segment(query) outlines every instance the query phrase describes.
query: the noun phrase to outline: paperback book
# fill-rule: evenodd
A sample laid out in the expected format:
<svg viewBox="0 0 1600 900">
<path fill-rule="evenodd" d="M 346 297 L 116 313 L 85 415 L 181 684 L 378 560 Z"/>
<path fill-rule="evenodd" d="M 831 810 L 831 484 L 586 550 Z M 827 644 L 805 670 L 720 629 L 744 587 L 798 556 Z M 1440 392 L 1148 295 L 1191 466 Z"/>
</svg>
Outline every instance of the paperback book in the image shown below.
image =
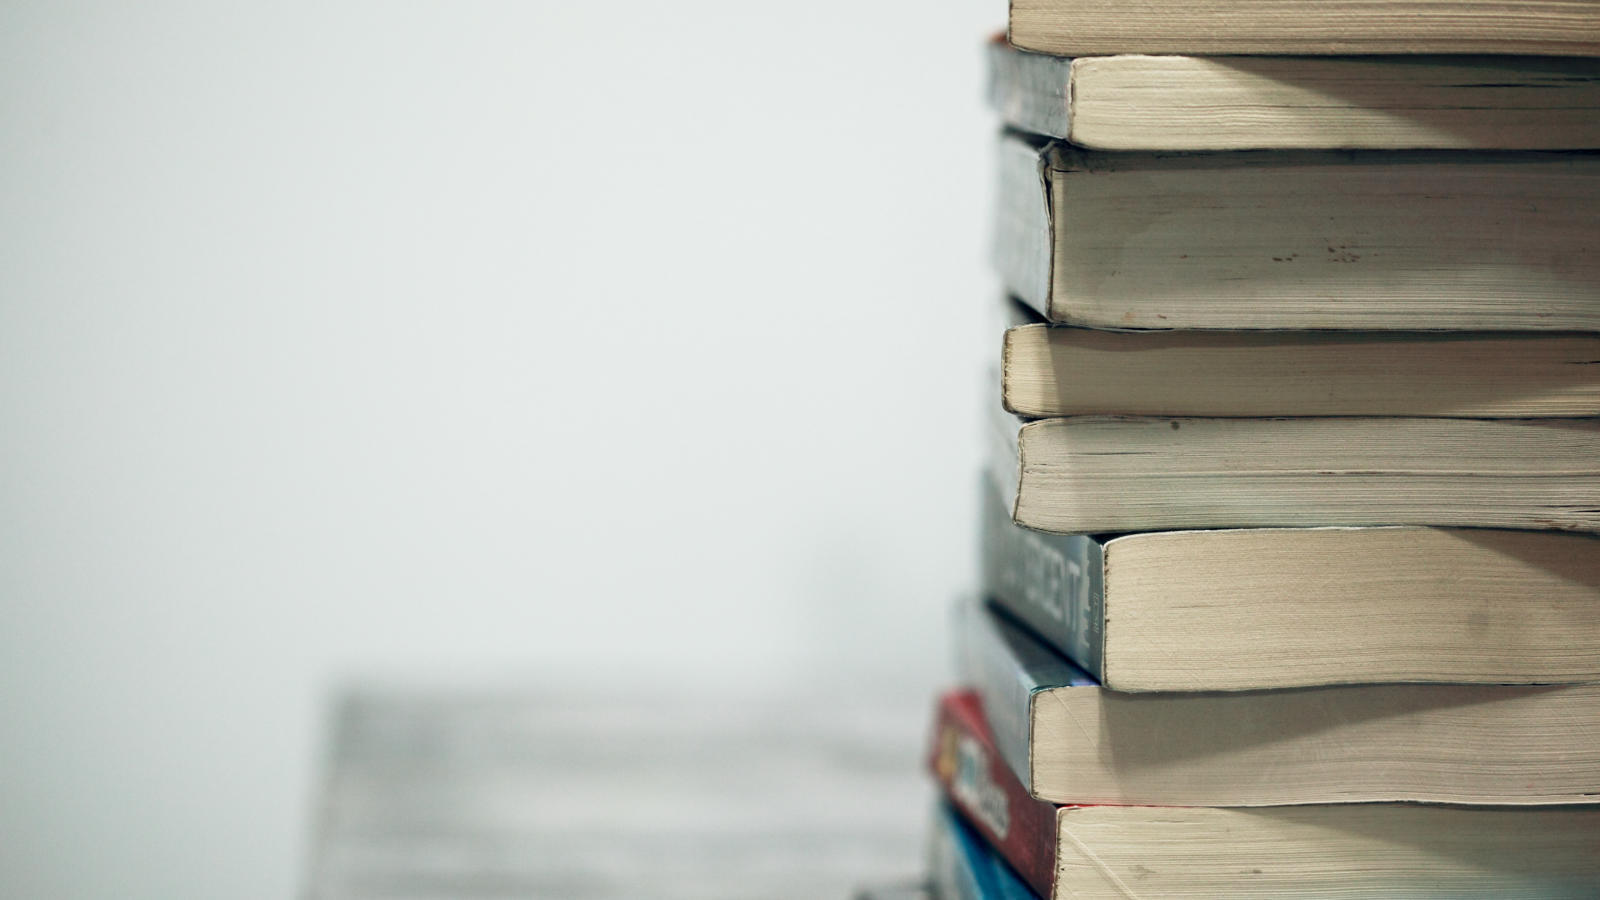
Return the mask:
<svg viewBox="0 0 1600 900">
<path fill-rule="evenodd" d="M 1072 58 L 1022 51 L 1000 37 L 988 46 L 991 103 L 1006 125 L 1021 131 L 1058 138 L 1089 149 L 1128 151 L 1407 149 L 1505 150 L 1576 150 L 1600 148 L 1600 60 L 1575 57 L 1521 56 L 1201 56 L 1129 54 Z"/>
<path fill-rule="evenodd" d="M 1409 804 L 1343 804 L 1251 809 L 1060 805 L 1034 799 L 1000 758 L 975 694 L 957 690 L 940 701 L 930 765 L 948 801 L 974 833 L 1040 897 L 1127 899 L 1127 885 L 1138 884 L 1140 895 L 1206 898 L 1367 896 L 1433 898 L 1592 897 L 1600 878 L 1600 853 L 1594 852 L 1600 807 L 1456 807 Z"/>
<path fill-rule="evenodd" d="M 1600 254 L 1593 253 L 1600 196 L 1600 155 L 1583 153 L 1310 152 L 1100 153 L 1011 133 L 1001 138 L 994 258 L 1007 289 L 1052 322 L 1115 329 L 1267 329 L 1600 331 Z"/>
<path fill-rule="evenodd" d="M 977 691 L 1003 759 L 1033 796 L 1053 803 L 1241 807 L 1402 801 L 1478 805 L 1575 805 L 1595 803 L 1600 777 L 1600 743 L 1595 742 L 1593 722 L 1600 721 L 1600 685 L 1518 686 L 1496 685 L 1386 684 L 1253 691 L 1128 693 L 1112 691 L 994 610 L 975 602 L 963 605 L 957 626 L 959 680 Z"/>
<path fill-rule="evenodd" d="M 1193 530 L 1107 535 L 1055 535 L 1016 526 L 991 479 L 981 488 L 982 587 L 994 603 L 1101 683 L 1116 691 L 1256 690 L 1358 683 L 1424 683 L 1545 684 L 1600 682 L 1600 536 L 1554 532 L 1404 527 Z"/>
</svg>

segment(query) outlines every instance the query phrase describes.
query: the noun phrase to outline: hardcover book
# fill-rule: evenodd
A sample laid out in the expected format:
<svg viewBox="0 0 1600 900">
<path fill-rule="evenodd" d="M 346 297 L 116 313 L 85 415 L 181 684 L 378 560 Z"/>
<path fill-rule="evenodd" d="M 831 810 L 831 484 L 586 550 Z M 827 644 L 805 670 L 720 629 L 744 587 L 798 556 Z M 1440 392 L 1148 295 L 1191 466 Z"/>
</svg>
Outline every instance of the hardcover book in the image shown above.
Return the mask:
<svg viewBox="0 0 1600 900">
<path fill-rule="evenodd" d="M 1008 290 L 1052 322 L 1118 329 L 1286 329 L 1600 331 L 1600 264 L 1595 211 L 1600 208 L 1600 154 L 1524 153 L 1364 152 L 1098 153 L 1010 134 L 1001 139 L 994 259 Z"/>
<path fill-rule="evenodd" d="M 1055 535 L 1018 527 L 991 481 L 982 496 L 982 585 L 992 601 L 1108 688 L 1120 691 L 1249 690 L 1355 683 L 1600 683 L 1600 536 L 1554 532 L 1401 527 L 1205 530 L 1103 535 Z"/>
<path fill-rule="evenodd" d="M 1600 61 L 1586 58 L 1491 56 L 1349 56 L 1341 57 L 1117 55 L 1068 58 L 1023 51 L 998 38 L 988 47 L 991 103 L 1008 126 L 1099 150 L 1317 150 L 1350 149 L 1571 150 L 1600 148 Z"/>
<path fill-rule="evenodd" d="M 1594 740 L 1594 723 L 1600 720 L 1600 685 L 1527 686 L 1407 684 L 1301 688 L 1263 691 L 1127 693 L 1111 691 L 994 610 L 973 602 L 963 606 L 957 632 L 960 681 L 977 691 L 1002 758 L 1034 797 L 1056 803 L 1236 807 L 1396 801 L 1481 805 L 1569 805 L 1594 803 L 1600 787 L 1600 743 Z"/>
<path fill-rule="evenodd" d="M 1600 853 L 1595 853 L 1595 835 L 1600 832 L 1600 807 L 1454 807 L 1405 804 L 1345 804 L 1249 809 L 1058 805 L 1032 798 L 1000 758 L 975 694 L 957 690 L 940 701 L 930 764 L 948 800 L 973 832 L 1043 898 L 1128 898 L 1127 885 L 1138 884 L 1141 896 L 1212 898 L 1268 897 L 1567 898 L 1592 897 L 1600 880 Z"/>
</svg>

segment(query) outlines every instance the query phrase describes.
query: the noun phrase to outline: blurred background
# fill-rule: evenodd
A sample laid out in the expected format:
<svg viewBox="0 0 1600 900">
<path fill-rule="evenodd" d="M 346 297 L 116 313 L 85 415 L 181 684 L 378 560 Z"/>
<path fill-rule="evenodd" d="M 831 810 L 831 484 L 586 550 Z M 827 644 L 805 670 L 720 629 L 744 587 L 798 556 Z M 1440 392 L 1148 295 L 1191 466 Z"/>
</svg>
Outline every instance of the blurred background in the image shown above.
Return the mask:
<svg viewBox="0 0 1600 900">
<path fill-rule="evenodd" d="M 783 691 L 797 685 L 930 698 L 944 676 L 946 607 L 972 580 L 983 363 L 997 345 L 984 260 L 991 122 L 982 107 L 984 38 L 1004 21 L 1002 0 L 824 2 L 341 3 L 11 2 L 0 6 L 0 896 L 275 897 L 293 894 L 303 875 L 332 691 L 353 679 L 473 683 L 508 679 Z"/>
</svg>

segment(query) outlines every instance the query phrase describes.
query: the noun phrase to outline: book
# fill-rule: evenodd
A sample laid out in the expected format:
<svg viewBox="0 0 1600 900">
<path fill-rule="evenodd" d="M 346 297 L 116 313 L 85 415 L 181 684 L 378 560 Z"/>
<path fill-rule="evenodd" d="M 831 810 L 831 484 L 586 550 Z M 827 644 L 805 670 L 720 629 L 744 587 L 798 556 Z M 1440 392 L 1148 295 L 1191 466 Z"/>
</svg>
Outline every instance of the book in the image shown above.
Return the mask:
<svg viewBox="0 0 1600 900">
<path fill-rule="evenodd" d="M 1467 53 L 1600 56 L 1600 6 L 1588 0 L 1388 0 L 1380 4 L 1347 0 L 1152 0 L 1133 4 L 1111 0 L 1010 0 L 1009 33 L 1012 43 L 1023 49 L 1066 56 L 1096 56 L 1128 53 L 1235 54 L 1452 54 Z"/>
<path fill-rule="evenodd" d="M 1593 897 L 1600 882 L 1600 853 L 1594 852 L 1600 828 L 1600 807 L 1457 807 L 1404 804 L 1350 804 L 1244 809 L 1058 805 L 1032 798 L 1000 758 L 975 693 L 954 690 L 940 700 L 930 765 L 948 801 L 967 825 L 1042 898 L 1128 898 L 1127 885 L 1138 885 L 1139 895 L 1206 898 L 1295 897 L 1560 898 Z"/>
<path fill-rule="evenodd" d="M 1023 422 L 1002 412 L 996 416 L 995 466 L 1016 523 L 1043 531 L 1082 534 L 1201 528 L 1414 525 L 1600 531 L 1600 419 L 1290 418 L 1232 418 L 1076 416 Z"/>
<path fill-rule="evenodd" d="M 941 803 L 936 807 L 929 841 L 928 864 L 932 894 L 939 900 L 1034 900 L 1037 896 L 1006 863 L 989 848 L 978 834 L 947 806 Z"/>
<path fill-rule="evenodd" d="M 1053 803 L 1239 807 L 1393 801 L 1509 806 L 1594 804 L 1600 796 L 1600 747 L 1593 724 L 1600 719 L 1600 684 L 1538 686 L 1406 684 L 1297 688 L 1265 691 L 1125 693 L 1105 689 L 1089 675 L 989 607 L 973 602 L 962 605 L 956 626 L 959 681 L 977 691 L 1002 758 L 1033 796 Z"/>
<path fill-rule="evenodd" d="M 1015 525 L 992 481 L 983 487 L 981 573 L 985 596 L 1104 686 L 1117 691 L 1253 690 L 1338 684 L 1415 682 L 1512 684 L 1600 682 L 1600 536 L 1559 532 L 1405 527 L 1202 530 L 1106 535 L 1055 535 Z"/>
<path fill-rule="evenodd" d="M 1057 805 L 1033 797 L 999 757 L 976 693 L 965 689 L 945 693 L 938 702 L 928 765 L 947 801 L 998 856 L 1005 860 L 1033 891 L 1046 898 L 1054 895 L 1057 852 Z"/>
<path fill-rule="evenodd" d="M 1035 418 L 1098 414 L 1223 417 L 1340 416 L 1482 417 L 1600 417 L 1600 334 L 1517 332 L 1160 331 L 1118 332 L 1038 323 L 1008 327 L 1003 336 L 1001 402 L 1006 411 Z"/>
<path fill-rule="evenodd" d="M 1121 329 L 1600 330 L 1600 260 L 1595 211 L 1600 208 L 1600 154 L 1511 152 L 1355 152 L 1099 153 L 1010 133 L 1000 140 L 994 260 L 1008 290 L 1052 322 Z"/>
<path fill-rule="evenodd" d="M 1336 57 L 1119 55 L 1066 58 L 1018 50 L 1001 37 L 988 46 L 990 103 L 1010 127 L 1100 150 L 1386 149 L 1569 150 L 1600 148 L 1600 60 L 1568 57 L 1464 56 L 1354 56 Z"/>
</svg>

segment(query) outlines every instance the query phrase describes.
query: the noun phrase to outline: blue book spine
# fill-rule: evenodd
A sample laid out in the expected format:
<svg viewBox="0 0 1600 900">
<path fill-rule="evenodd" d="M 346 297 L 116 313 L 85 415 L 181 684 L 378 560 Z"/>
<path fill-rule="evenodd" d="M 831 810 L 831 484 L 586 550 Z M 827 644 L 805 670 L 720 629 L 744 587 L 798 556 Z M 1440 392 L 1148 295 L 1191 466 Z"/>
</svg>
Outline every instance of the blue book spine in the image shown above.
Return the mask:
<svg viewBox="0 0 1600 900">
<path fill-rule="evenodd" d="M 974 830 L 969 826 L 946 803 L 939 803 L 929 845 L 929 872 L 935 895 L 943 900 L 1037 900 L 1038 896 L 992 850 Z"/>
</svg>

